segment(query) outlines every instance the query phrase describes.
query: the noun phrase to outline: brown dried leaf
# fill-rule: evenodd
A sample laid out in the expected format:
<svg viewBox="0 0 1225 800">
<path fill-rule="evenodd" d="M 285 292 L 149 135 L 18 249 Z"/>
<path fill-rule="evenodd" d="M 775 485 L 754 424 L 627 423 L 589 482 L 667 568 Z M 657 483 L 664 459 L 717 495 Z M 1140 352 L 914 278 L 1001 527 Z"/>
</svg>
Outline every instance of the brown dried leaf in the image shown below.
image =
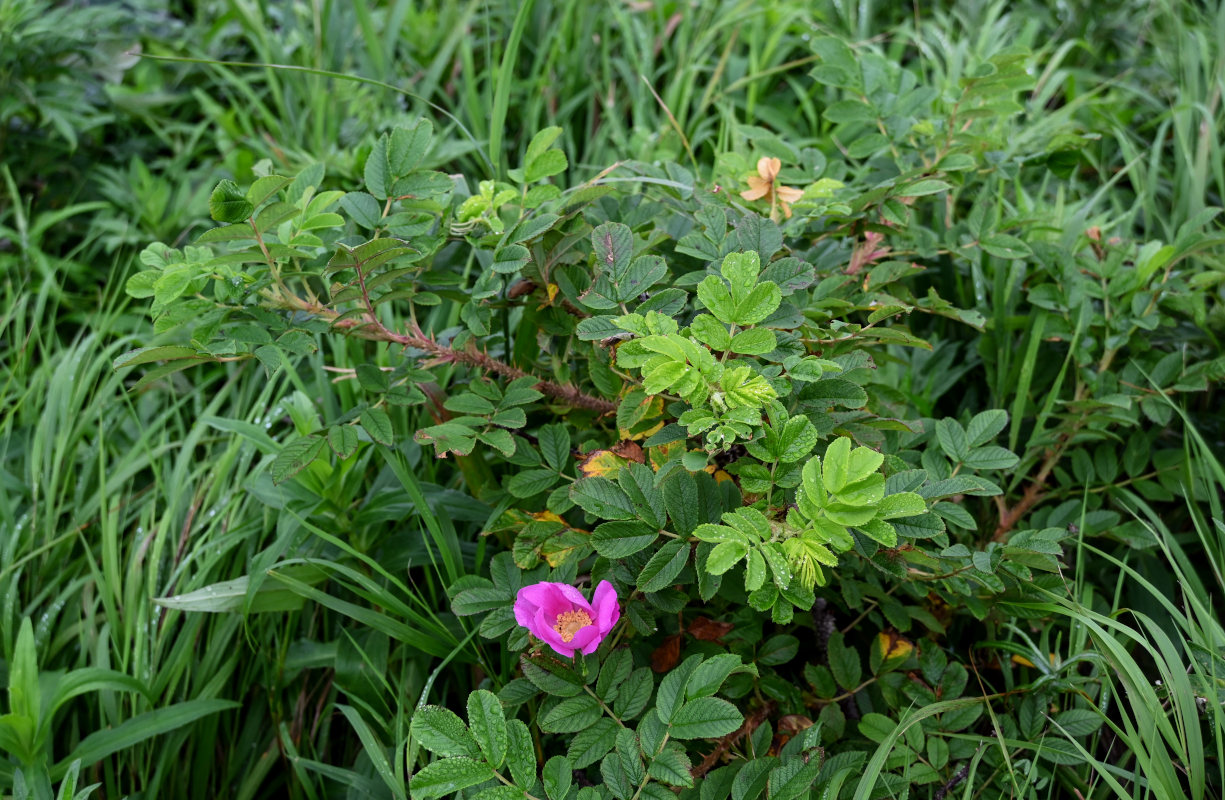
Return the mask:
<svg viewBox="0 0 1225 800">
<path fill-rule="evenodd" d="M 704 641 L 722 643 L 721 639 L 735 628 L 734 624 L 726 622 L 719 622 L 703 617 L 698 617 L 692 621 L 688 627 L 688 633 L 695 638 Z"/>
<path fill-rule="evenodd" d="M 612 453 L 625 459 L 639 463 L 645 463 L 645 454 L 641 446 L 635 442 L 627 440 L 618 443 L 611 448 Z"/>
<path fill-rule="evenodd" d="M 657 673 L 666 673 L 673 669 L 679 661 L 680 655 L 680 646 L 682 637 L 679 633 L 666 638 L 660 646 L 652 653 L 651 660 L 652 670 Z"/>
</svg>

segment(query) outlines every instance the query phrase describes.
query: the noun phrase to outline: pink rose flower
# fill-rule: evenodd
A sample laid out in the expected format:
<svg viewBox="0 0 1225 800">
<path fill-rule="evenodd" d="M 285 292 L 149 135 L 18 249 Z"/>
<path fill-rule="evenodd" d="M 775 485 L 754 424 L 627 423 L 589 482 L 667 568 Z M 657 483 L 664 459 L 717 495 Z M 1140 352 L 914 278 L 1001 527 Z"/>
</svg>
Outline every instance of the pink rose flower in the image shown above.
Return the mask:
<svg viewBox="0 0 1225 800">
<path fill-rule="evenodd" d="M 520 588 L 514 604 L 514 612 L 518 624 L 528 629 L 531 634 L 551 647 L 562 656 L 571 657 L 578 651 L 586 655 L 594 652 L 621 616 L 615 589 L 609 581 L 601 581 L 595 590 L 592 601 L 588 602 L 577 589 L 567 584 L 552 582 L 542 582 Z"/>
</svg>

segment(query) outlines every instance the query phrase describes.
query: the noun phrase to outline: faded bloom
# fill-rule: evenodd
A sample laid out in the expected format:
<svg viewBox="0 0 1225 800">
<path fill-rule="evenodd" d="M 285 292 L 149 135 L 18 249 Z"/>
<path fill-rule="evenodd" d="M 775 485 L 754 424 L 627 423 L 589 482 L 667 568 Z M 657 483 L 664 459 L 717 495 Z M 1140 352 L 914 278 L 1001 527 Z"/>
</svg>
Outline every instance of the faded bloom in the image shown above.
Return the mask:
<svg viewBox="0 0 1225 800">
<path fill-rule="evenodd" d="M 781 166 L 781 159 L 762 157 L 757 164 L 758 176 L 751 176 L 747 179 L 751 188 L 741 193 L 742 198 L 750 201 L 765 198 L 769 199 L 771 206 L 770 218 L 776 219 L 776 208 L 781 208 L 786 219 L 791 217 L 790 204 L 798 201 L 803 195 L 803 191 L 792 187 L 778 186 L 776 182 Z"/>
<path fill-rule="evenodd" d="M 518 624 L 528 629 L 531 634 L 547 644 L 562 656 L 571 657 L 577 650 L 586 655 L 594 652 L 620 617 L 620 608 L 614 587 L 607 581 L 601 581 L 595 590 L 592 601 L 588 602 L 577 589 L 567 584 L 552 582 L 542 582 L 520 588 L 514 604 L 514 612 Z"/>
</svg>

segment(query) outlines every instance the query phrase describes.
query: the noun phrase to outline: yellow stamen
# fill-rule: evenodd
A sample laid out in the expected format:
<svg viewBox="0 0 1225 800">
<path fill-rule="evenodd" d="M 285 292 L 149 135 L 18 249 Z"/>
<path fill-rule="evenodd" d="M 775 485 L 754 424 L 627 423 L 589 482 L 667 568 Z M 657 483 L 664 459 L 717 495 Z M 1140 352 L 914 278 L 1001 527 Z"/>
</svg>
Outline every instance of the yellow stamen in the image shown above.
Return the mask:
<svg viewBox="0 0 1225 800">
<path fill-rule="evenodd" d="M 581 610 L 571 610 L 558 615 L 554 628 L 560 635 L 563 642 L 568 643 L 573 640 L 578 631 L 592 624 L 591 617 L 585 612 Z"/>
</svg>

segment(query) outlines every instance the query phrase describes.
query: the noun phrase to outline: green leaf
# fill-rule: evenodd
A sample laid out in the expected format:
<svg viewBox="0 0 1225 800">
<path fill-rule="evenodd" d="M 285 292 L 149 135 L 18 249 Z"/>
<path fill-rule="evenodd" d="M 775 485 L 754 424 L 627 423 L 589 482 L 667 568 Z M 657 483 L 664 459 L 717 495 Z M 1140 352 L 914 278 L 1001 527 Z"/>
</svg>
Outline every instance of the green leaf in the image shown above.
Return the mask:
<svg viewBox="0 0 1225 800">
<path fill-rule="evenodd" d="M 641 667 L 632 671 L 629 677 L 619 689 L 613 705 L 614 713 L 623 720 L 634 718 L 645 709 L 654 688 L 654 683 L 650 669 L 646 667 Z"/>
<path fill-rule="evenodd" d="M 1019 463 L 1019 457 L 1004 447 L 991 445 L 972 449 L 966 455 L 962 462 L 968 467 L 977 470 L 992 469 L 1011 469 Z"/>
<path fill-rule="evenodd" d="M 633 655 L 628 649 L 619 649 L 612 652 L 601 667 L 595 690 L 600 699 L 606 703 L 611 702 L 618 694 L 621 686 L 629 676 L 633 668 Z"/>
<path fill-rule="evenodd" d="M 997 409 L 982 412 L 974 416 L 970 421 L 967 427 L 967 434 L 970 446 L 977 447 L 992 441 L 1004 428 L 1008 421 L 1008 415 L 1006 411 Z"/>
<path fill-rule="evenodd" d="M 652 759 L 647 772 L 652 778 L 672 786 L 686 787 L 691 788 L 695 784 L 691 773 L 692 765 L 686 754 L 680 750 L 667 747 Z"/>
<path fill-rule="evenodd" d="M 558 424 L 549 424 L 541 427 L 537 434 L 541 452 L 547 464 L 555 470 L 562 471 L 570 460 L 570 434 L 564 425 Z"/>
<path fill-rule="evenodd" d="M 221 180 L 211 194 L 209 202 L 210 216 L 216 221 L 224 223 L 235 223 L 247 220 L 254 211 L 254 206 L 234 181 L 228 180 Z"/>
<path fill-rule="evenodd" d="M 662 546 L 643 568 L 637 579 L 637 587 L 644 592 L 658 592 L 672 584 L 687 562 L 689 555 L 689 547 L 686 541 L 678 539 L 671 539 Z"/>
<path fill-rule="evenodd" d="M 378 227 L 382 221 L 382 208 L 376 198 L 367 192 L 349 192 L 341 199 L 340 204 L 343 210 L 360 226 L 368 230 L 372 230 Z"/>
<path fill-rule="evenodd" d="M 590 727 L 577 733 L 570 741 L 567 751 L 567 756 L 573 764 L 575 769 L 585 769 L 598 761 L 614 747 L 619 726 L 611 719 L 603 717 Z"/>
<path fill-rule="evenodd" d="M 731 324 L 736 321 L 736 307 L 733 303 L 731 294 L 722 280 L 715 275 L 707 275 L 699 284 L 697 288 L 698 299 L 719 321 L 725 324 Z"/>
<path fill-rule="evenodd" d="M 696 316 L 690 325 L 690 333 L 704 344 L 716 351 L 724 351 L 730 349 L 732 340 L 726 325 L 722 324 L 711 315 L 703 313 Z"/>
<path fill-rule="evenodd" d="M 861 387 L 850 381 L 840 378 L 827 378 L 813 383 L 811 387 L 806 390 L 805 396 L 814 400 L 823 400 L 828 405 L 838 405 L 849 408 L 861 408 L 867 403 L 868 397 L 866 391 Z"/>
<path fill-rule="evenodd" d="M 634 519 L 633 521 L 612 521 L 603 523 L 594 529 L 591 536 L 591 544 L 600 555 L 612 559 L 623 559 L 654 544 L 658 537 L 658 530 Z"/>
<path fill-rule="evenodd" d="M 254 207 L 258 207 L 266 200 L 292 182 L 291 178 L 278 175 L 268 175 L 257 179 L 248 190 L 246 198 Z"/>
<path fill-rule="evenodd" d="M 325 440 L 321 437 L 312 435 L 295 440 L 284 447 L 273 462 L 271 472 L 274 484 L 279 484 L 296 474 L 313 462 L 322 452 L 326 446 Z"/>
<path fill-rule="evenodd" d="M 467 703 L 468 718 L 470 731 L 488 762 L 495 769 L 500 768 L 506 757 L 508 742 L 505 716 L 500 702 L 494 694 L 486 690 L 476 690 L 470 694 Z"/>
<path fill-rule="evenodd" d="M 733 567 L 749 553 L 749 547 L 741 541 L 725 541 L 716 545 L 711 551 L 706 563 L 706 568 L 712 575 L 722 575 Z"/>
<path fill-rule="evenodd" d="M 389 374 L 373 364 L 363 363 L 356 366 L 355 373 L 359 383 L 365 391 L 376 394 L 386 393 L 390 387 Z"/>
<path fill-rule="evenodd" d="M 1021 239 L 1005 234 L 996 233 L 982 238 L 979 243 L 980 247 L 986 252 L 997 257 L 1007 259 L 1021 259 L 1029 257 L 1032 253 L 1028 245 Z"/>
<path fill-rule="evenodd" d="M 764 282 L 755 287 L 744 299 L 736 305 L 731 321 L 742 326 L 752 325 L 760 322 L 778 309 L 782 299 L 781 291 L 777 284 L 770 282 Z"/>
<path fill-rule="evenodd" d="M 842 632 L 835 631 L 829 638 L 827 645 L 827 657 L 830 669 L 839 686 L 847 691 L 855 690 L 859 685 L 862 675 L 862 663 L 858 652 L 844 644 Z"/>
<path fill-rule="evenodd" d="M 826 108 L 823 115 L 829 121 L 836 124 L 842 124 L 856 122 L 873 122 L 877 119 L 878 113 L 874 107 L 858 99 L 848 99 L 834 102 Z"/>
<path fill-rule="evenodd" d="M 328 428 L 327 437 L 328 445 L 339 458 L 346 459 L 355 453 L 360 443 L 359 436 L 352 425 L 339 425 Z"/>
<path fill-rule="evenodd" d="M 726 255 L 720 267 L 720 272 L 730 285 L 731 292 L 734 302 L 738 303 L 747 297 L 757 283 L 760 272 L 760 258 L 758 252 L 734 252 Z"/>
<path fill-rule="evenodd" d="M 949 418 L 939 420 L 936 424 L 936 430 L 937 440 L 941 448 L 950 459 L 956 463 L 962 462 L 969 451 L 969 441 L 966 431 L 956 420 Z"/>
<path fill-rule="evenodd" d="M 365 410 L 360 416 L 359 420 L 362 427 L 371 437 L 376 442 L 389 446 L 394 445 L 394 435 L 391 421 L 386 411 L 373 407 Z"/>
<path fill-rule="evenodd" d="M 850 478 L 850 459 L 851 443 L 849 438 L 841 436 L 833 441 L 827 448 L 822 469 L 822 482 L 824 487 L 828 492 L 836 494 L 846 486 Z"/>
<path fill-rule="evenodd" d="M 731 338 L 730 349 L 737 354 L 752 355 L 761 355 L 773 351 L 777 345 L 775 334 L 771 330 L 764 328 L 754 328 L 737 333 Z"/>
<path fill-rule="evenodd" d="M 389 185 L 392 179 L 390 166 L 388 158 L 388 145 L 389 137 L 385 134 L 375 142 L 367 158 L 364 168 L 364 181 L 370 194 L 380 199 L 387 199 Z"/>
<path fill-rule="evenodd" d="M 554 756 L 546 762 L 542 771 L 542 781 L 546 795 L 551 800 L 566 800 L 572 784 L 574 765 L 566 756 Z"/>
<path fill-rule="evenodd" d="M 1068 736 L 1077 737 L 1091 735 L 1102 726 L 1106 719 L 1100 712 L 1089 709 L 1071 709 L 1056 714 L 1053 720 Z"/>
<path fill-rule="evenodd" d="M 518 498 L 530 498 L 546 490 L 556 483 L 559 475 L 554 471 L 549 469 L 534 469 L 520 472 L 515 474 L 507 481 L 506 488 L 511 495 Z"/>
<path fill-rule="evenodd" d="M 480 749 L 460 717 L 448 709 L 437 706 L 427 705 L 418 708 L 413 715 L 410 727 L 410 735 L 427 750 L 437 755 L 446 756 L 476 756 L 480 754 Z"/>
<path fill-rule="evenodd" d="M 12 714 L 37 723 L 41 716 L 42 707 L 36 646 L 32 623 L 29 617 L 23 617 L 20 626 L 9 668 L 8 681 L 9 706 Z"/>
<path fill-rule="evenodd" d="M 717 738 L 728 734 L 738 729 L 743 722 L 743 717 L 737 708 L 728 701 L 713 697 L 701 697 L 685 703 L 675 714 L 669 729 L 671 736 L 676 739 Z"/>
<path fill-rule="evenodd" d="M 586 511 L 600 518 L 614 520 L 625 520 L 634 519 L 636 515 L 633 505 L 626 493 L 615 483 L 603 477 L 591 477 L 575 481 L 570 488 L 570 499 Z"/>
<path fill-rule="evenodd" d="M 390 174 L 399 177 L 407 174 L 419 166 L 429 149 L 433 136 L 433 125 L 427 118 L 421 118 L 414 126 L 399 126 L 392 131 L 389 139 L 387 151 L 387 161 Z"/>
<path fill-rule="evenodd" d="M 727 678 L 736 673 L 749 673 L 757 676 L 757 666 L 743 664 L 739 655 L 728 653 L 722 653 L 706 659 L 695 669 L 686 686 L 685 693 L 688 700 L 714 695 L 721 687 Z"/>
<path fill-rule="evenodd" d="M 203 356 L 194 348 L 174 345 L 167 345 L 134 349 L 126 352 L 114 359 L 112 365 L 113 369 L 119 369 L 157 361 L 164 361 L 190 358 L 204 360 Z"/>
<path fill-rule="evenodd" d="M 530 261 L 531 253 L 525 246 L 518 244 L 510 244 L 498 249 L 495 253 L 492 267 L 493 271 L 502 274 L 512 274 L 517 272 Z"/>
<path fill-rule="evenodd" d="M 899 197 L 915 197 L 939 193 L 947 190 L 951 188 L 950 184 L 944 181 L 935 179 L 923 179 L 908 185 L 896 192 L 894 196 Z"/>
<path fill-rule="evenodd" d="M 575 733 L 586 730 L 602 718 L 602 711 L 598 699 L 585 693 L 565 699 L 540 720 L 540 729 L 552 733 Z"/>
<path fill-rule="evenodd" d="M 532 787 L 537 780 L 536 772 L 537 764 L 533 738 L 525 723 L 516 719 L 507 721 L 507 738 L 508 744 L 506 760 L 514 780 L 520 786 Z"/>
<path fill-rule="evenodd" d="M 453 794 L 463 789 L 494 779 L 494 772 L 487 764 L 463 757 L 453 757 L 432 762 L 412 776 L 409 782 L 410 796 L 415 800 L 431 800 Z"/>
<path fill-rule="evenodd" d="M 778 634 L 771 637 L 762 644 L 757 654 L 757 662 L 769 666 L 777 666 L 791 661 L 799 651 L 799 641 L 796 637 L 785 634 Z"/>
<path fill-rule="evenodd" d="M 448 452 L 453 452 L 459 455 L 469 455 L 476 445 L 476 432 L 467 426 L 454 422 L 447 422 L 439 425 L 428 427 L 417 432 L 414 438 L 420 443 L 428 443 L 433 445 L 439 458 L 445 457 Z"/>
<path fill-rule="evenodd" d="M 574 672 L 548 656 L 544 656 L 539 659 L 532 659 L 525 654 L 520 657 L 520 665 L 526 678 L 536 687 L 547 694 L 560 697 L 572 697 L 583 691 L 583 679 Z M 502 604 L 509 604 L 512 599 L 503 597 Z"/>
<path fill-rule="evenodd" d="M 448 398 L 444 402 L 445 409 L 466 415 L 475 415 L 484 416 L 491 415 L 495 410 L 494 404 L 488 399 L 472 392 L 465 392 Z"/>
<path fill-rule="evenodd" d="M 905 492 L 885 496 L 879 503 L 877 515 L 880 519 L 892 519 L 898 517 L 908 517 L 926 513 L 928 509 L 924 500 L 919 494 L 911 492 Z"/>
<path fill-rule="evenodd" d="M 631 260 L 634 246 L 632 230 L 622 223 L 608 222 L 598 226 L 592 231 L 591 239 L 595 254 L 598 273 L 619 276 L 623 275 Z"/>
</svg>

